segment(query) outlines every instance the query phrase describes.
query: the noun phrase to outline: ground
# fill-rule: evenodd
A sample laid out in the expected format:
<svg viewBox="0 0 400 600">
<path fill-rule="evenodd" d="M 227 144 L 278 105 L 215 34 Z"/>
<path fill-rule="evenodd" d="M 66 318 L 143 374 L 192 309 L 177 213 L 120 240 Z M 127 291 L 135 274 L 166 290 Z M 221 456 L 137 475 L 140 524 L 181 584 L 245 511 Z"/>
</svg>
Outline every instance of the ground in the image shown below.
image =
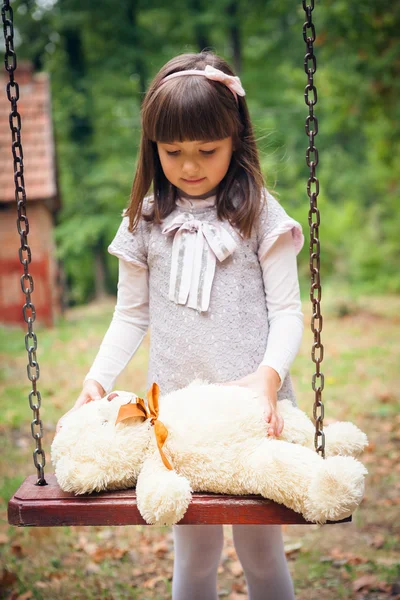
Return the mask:
<svg viewBox="0 0 400 600">
<path fill-rule="evenodd" d="M 298 600 L 387 600 L 400 599 L 400 564 L 399 560 L 400 452 L 400 380 L 398 364 L 400 351 L 400 297 L 361 297 L 350 303 L 346 296 L 333 300 L 322 304 L 324 319 L 322 338 L 326 353 L 321 367 L 325 375 L 324 403 L 326 424 L 338 420 L 350 420 L 367 433 L 370 444 L 361 459 L 368 469 L 365 498 L 353 516 L 353 523 L 319 526 L 283 526 L 286 555 Z M 27 397 L 30 389 L 26 375 L 26 355 L 23 330 L 4 326 L 0 331 L 0 430 L 2 441 L 2 459 L 0 465 L 0 598 L 11 600 L 46 599 L 118 600 L 123 598 L 162 600 L 170 598 L 173 558 L 171 532 L 169 528 L 139 526 L 125 527 L 87 527 L 18 529 L 8 525 L 6 513 L 7 501 L 25 477 L 36 472 L 32 460 L 34 445 L 30 431 L 31 414 Z M 57 419 L 72 406 L 112 315 L 113 299 L 70 310 L 52 330 L 37 329 L 39 342 L 37 354 L 41 372 L 38 386 L 43 398 L 44 446 L 47 455 L 47 472 L 52 472 L 49 450 Z M 291 369 L 300 407 L 312 417 L 313 395 L 310 382 L 314 371 L 310 356 L 312 339 L 308 303 L 304 302 L 305 330 L 301 349 Z M 228 600 L 247 600 L 243 573 L 232 543 L 231 527 L 225 525 L 225 543 L 219 570 L 219 596 Z M 118 382 L 118 389 L 132 389 L 143 395 L 149 342 L 148 337 Z"/>
</svg>

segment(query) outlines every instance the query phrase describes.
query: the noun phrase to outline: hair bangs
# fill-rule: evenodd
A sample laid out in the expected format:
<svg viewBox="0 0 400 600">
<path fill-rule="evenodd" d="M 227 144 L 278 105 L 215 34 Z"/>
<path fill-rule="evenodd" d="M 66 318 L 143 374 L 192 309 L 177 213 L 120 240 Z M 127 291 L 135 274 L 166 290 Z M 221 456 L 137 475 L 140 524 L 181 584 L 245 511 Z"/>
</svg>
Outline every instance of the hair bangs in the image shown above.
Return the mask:
<svg viewBox="0 0 400 600">
<path fill-rule="evenodd" d="M 151 108 L 143 117 L 143 127 L 145 135 L 154 142 L 193 141 L 211 141 L 237 135 L 240 124 L 235 106 L 233 112 L 230 106 L 232 101 L 229 97 L 227 102 L 222 93 L 207 81 L 202 81 L 203 77 L 187 77 L 168 81 L 157 89 L 152 99 Z"/>
</svg>

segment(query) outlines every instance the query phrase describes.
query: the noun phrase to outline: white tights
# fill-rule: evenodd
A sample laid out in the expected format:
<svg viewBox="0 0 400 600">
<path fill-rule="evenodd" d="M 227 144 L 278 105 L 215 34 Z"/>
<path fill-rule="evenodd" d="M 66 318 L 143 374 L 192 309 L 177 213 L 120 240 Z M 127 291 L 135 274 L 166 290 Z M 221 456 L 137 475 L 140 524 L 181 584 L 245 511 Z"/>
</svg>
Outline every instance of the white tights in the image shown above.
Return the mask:
<svg viewBox="0 0 400 600">
<path fill-rule="evenodd" d="M 295 600 L 293 584 L 288 567 L 284 549 L 281 525 L 232 525 L 233 539 L 236 551 L 243 568 L 248 588 L 248 600 Z M 173 577 L 172 600 L 218 600 L 217 587 L 217 572 L 223 545 L 223 525 L 175 525 L 173 531 L 175 556 Z"/>
</svg>

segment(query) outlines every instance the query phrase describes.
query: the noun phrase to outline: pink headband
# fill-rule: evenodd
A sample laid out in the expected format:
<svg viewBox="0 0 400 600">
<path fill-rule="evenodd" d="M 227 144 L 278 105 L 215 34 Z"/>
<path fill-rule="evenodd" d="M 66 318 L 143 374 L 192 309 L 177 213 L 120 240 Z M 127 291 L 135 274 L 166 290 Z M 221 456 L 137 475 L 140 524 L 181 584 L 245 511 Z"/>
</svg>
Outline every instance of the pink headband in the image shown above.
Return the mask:
<svg viewBox="0 0 400 600">
<path fill-rule="evenodd" d="M 241 84 L 239 77 L 235 76 L 231 76 L 218 69 L 215 68 L 207 64 L 204 70 L 193 69 L 175 72 L 165 77 L 160 83 L 160 85 L 170 79 L 186 75 L 199 75 L 204 76 L 211 80 L 218 81 L 226 85 L 234 95 L 237 103 L 238 103 L 237 95 L 244 96 L 245 92 Z"/>
</svg>

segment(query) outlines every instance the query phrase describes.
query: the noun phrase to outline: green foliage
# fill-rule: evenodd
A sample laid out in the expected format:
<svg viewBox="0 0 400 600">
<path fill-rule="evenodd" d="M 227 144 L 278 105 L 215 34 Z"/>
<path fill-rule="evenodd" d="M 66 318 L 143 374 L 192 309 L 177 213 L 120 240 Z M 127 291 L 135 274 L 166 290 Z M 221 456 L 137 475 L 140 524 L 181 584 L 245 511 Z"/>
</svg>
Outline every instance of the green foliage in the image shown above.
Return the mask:
<svg viewBox="0 0 400 600">
<path fill-rule="evenodd" d="M 300 3 L 253 0 L 251 7 L 242 0 L 218 0 L 213 3 L 173 0 L 166 6 L 152 0 L 135 3 L 85 0 L 41 3 L 30 0 L 14 1 L 16 28 L 21 43 L 17 49 L 18 58 L 28 58 L 51 74 L 52 103 L 63 208 L 58 217 L 56 234 L 58 251 L 67 275 L 70 303 L 82 303 L 97 293 L 95 269 L 102 263 L 108 292 L 115 290 L 117 263 L 107 255 L 107 247 L 119 224 L 121 211 L 128 203 L 140 133 L 140 102 L 150 81 L 162 64 L 177 54 L 209 47 L 232 63 L 242 77 L 258 141 L 263 170 L 269 189 L 276 193 L 289 213 L 301 222 L 308 238 L 308 198 L 305 189 L 309 171 L 304 159 L 308 141 L 303 127 L 308 110 L 304 102 L 305 75 L 303 65 L 305 46 L 301 31 L 305 14 Z M 357 3 L 329 0 L 315 3 L 316 44 L 318 101 L 315 111 L 319 121 L 319 132 L 315 139 L 320 158 L 317 173 L 320 183 L 322 276 L 370 291 L 400 292 L 400 276 L 397 266 L 400 250 L 400 214 L 398 210 L 400 159 L 400 37 L 400 5 L 372 0 Z M 307 241 L 299 260 L 301 277 L 308 276 Z"/>
<path fill-rule="evenodd" d="M 15 476 L 11 477 L 5 477 L 1 479 L 0 486 L 0 497 L 4 503 L 7 503 L 14 493 L 17 488 L 22 484 L 24 478 L 21 476 Z"/>
</svg>

